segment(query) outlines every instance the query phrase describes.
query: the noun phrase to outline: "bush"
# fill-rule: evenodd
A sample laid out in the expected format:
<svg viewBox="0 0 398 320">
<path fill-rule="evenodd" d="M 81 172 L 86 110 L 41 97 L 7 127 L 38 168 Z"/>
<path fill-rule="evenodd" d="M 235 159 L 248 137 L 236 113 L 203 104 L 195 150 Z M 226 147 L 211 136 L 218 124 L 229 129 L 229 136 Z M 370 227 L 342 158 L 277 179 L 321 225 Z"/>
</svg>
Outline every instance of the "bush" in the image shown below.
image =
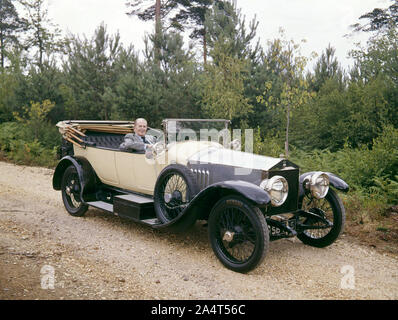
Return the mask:
<svg viewBox="0 0 398 320">
<path fill-rule="evenodd" d="M 361 146 L 358 148 L 352 148 L 346 143 L 343 149 L 333 153 L 328 150 L 315 150 L 310 152 L 306 152 L 299 150 L 295 150 L 292 154 L 291 160 L 301 166 L 302 172 L 315 170 L 332 172 L 340 176 L 349 184 L 351 189 L 364 201 L 364 207 L 371 199 L 373 203 L 377 203 L 385 208 L 391 205 L 398 204 L 398 130 L 391 127 L 386 127 L 381 135 L 373 141 L 373 147 Z"/>
<path fill-rule="evenodd" d="M 41 130 L 44 140 L 33 139 L 30 128 L 25 125 L 26 124 L 11 122 L 0 124 L 0 149 L 4 154 L 6 158 L 18 164 L 33 165 L 52 167 L 56 166 L 56 150 L 60 140 L 53 138 L 59 136 L 54 134 L 54 130 L 48 126 L 48 130 L 44 124 Z"/>
<path fill-rule="evenodd" d="M 13 122 L 5 122 L 7 123 L 0 124 L 0 150 L 6 152 L 10 151 L 11 144 L 15 141 L 24 138 L 24 135 L 23 126 L 17 123 Z"/>
</svg>

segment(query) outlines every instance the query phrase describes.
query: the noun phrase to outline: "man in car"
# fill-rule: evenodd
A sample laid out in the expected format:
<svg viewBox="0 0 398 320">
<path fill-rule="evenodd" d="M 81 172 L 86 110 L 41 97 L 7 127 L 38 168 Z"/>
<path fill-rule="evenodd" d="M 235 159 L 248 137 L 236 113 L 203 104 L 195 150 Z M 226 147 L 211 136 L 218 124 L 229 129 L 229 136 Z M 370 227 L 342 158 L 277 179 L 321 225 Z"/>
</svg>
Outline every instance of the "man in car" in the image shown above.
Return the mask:
<svg viewBox="0 0 398 320">
<path fill-rule="evenodd" d="M 134 133 L 127 134 L 124 138 L 124 142 L 120 145 L 119 149 L 123 151 L 127 151 L 138 152 L 143 153 L 151 150 L 152 146 L 155 142 L 155 137 L 146 134 L 148 129 L 146 120 L 142 118 L 137 118 L 134 123 Z"/>
</svg>

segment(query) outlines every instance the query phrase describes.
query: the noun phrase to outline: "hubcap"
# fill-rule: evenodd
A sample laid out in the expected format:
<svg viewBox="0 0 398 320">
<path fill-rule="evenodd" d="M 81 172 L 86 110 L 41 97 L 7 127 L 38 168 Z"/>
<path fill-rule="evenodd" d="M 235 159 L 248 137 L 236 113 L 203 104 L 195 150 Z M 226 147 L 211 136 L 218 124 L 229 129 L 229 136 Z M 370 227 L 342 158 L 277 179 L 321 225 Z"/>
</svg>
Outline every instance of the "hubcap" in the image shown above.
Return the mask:
<svg viewBox="0 0 398 320">
<path fill-rule="evenodd" d="M 229 242 L 231 242 L 233 240 L 235 232 L 234 234 L 234 232 L 226 231 L 223 237 L 223 240 Z"/>
<path fill-rule="evenodd" d="M 65 192 L 67 196 L 69 204 L 75 208 L 79 207 L 81 203 L 79 194 L 80 190 L 79 181 L 76 179 L 75 174 L 72 174 L 70 178 L 69 182 L 65 187 Z"/>
</svg>

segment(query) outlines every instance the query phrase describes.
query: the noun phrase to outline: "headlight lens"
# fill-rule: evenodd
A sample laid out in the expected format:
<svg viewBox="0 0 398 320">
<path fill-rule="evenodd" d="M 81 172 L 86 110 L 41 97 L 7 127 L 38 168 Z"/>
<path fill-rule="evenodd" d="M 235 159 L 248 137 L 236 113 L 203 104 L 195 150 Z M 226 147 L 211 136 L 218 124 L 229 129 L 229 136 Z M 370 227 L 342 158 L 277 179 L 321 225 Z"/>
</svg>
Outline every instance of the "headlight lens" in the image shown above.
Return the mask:
<svg viewBox="0 0 398 320">
<path fill-rule="evenodd" d="M 263 180 L 259 187 L 261 187 L 268 192 L 271 198 L 271 204 L 274 206 L 279 207 L 285 202 L 288 195 L 288 185 L 287 181 L 284 177 L 280 176 L 275 176 L 269 179 Z"/>
<path fill-rule="evenodd" d="M 328 175 L 322 172 L 317 172 L 311 176 L 309 180 L 310 184 L 310 189 L 311 193 L 315 198 L 319 199 L 324 198 L 327 194 L 329 190 L 329 179 Z"/>
</svg>

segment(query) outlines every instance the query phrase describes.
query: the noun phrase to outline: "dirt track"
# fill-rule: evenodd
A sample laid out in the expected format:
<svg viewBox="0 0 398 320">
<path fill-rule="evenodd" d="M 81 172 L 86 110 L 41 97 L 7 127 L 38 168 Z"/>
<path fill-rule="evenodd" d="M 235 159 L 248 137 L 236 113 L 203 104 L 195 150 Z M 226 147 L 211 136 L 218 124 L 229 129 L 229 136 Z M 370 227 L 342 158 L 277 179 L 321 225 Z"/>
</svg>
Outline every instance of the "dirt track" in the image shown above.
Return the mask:
<svg viewBox="0 0 398 320">
<path fill-rule="evenodd" d="M 207 229 L 198 223 L 190 234 L 178 235 L 157 231 L 111 215 L 95 209 L 90 209 L 84 218 L 73 218 L 64 210 L 60 193 L 52 189 L 52 170 L 20 166 L 0 162 L 0 299 L 398 299 L 398 258 L 381 254 L 370 248 L 355 244 L 344 235 L 333 245 L 322 250 L 306 246 L 296 239 L 272 242 L 267 257 L 262 265 L 247 275 L 234 273 L 223 267 L 214 256 L 207 238 Z M 40 282 L 54 271 L 54 290 L 50 282 Z"/>
</svg>

